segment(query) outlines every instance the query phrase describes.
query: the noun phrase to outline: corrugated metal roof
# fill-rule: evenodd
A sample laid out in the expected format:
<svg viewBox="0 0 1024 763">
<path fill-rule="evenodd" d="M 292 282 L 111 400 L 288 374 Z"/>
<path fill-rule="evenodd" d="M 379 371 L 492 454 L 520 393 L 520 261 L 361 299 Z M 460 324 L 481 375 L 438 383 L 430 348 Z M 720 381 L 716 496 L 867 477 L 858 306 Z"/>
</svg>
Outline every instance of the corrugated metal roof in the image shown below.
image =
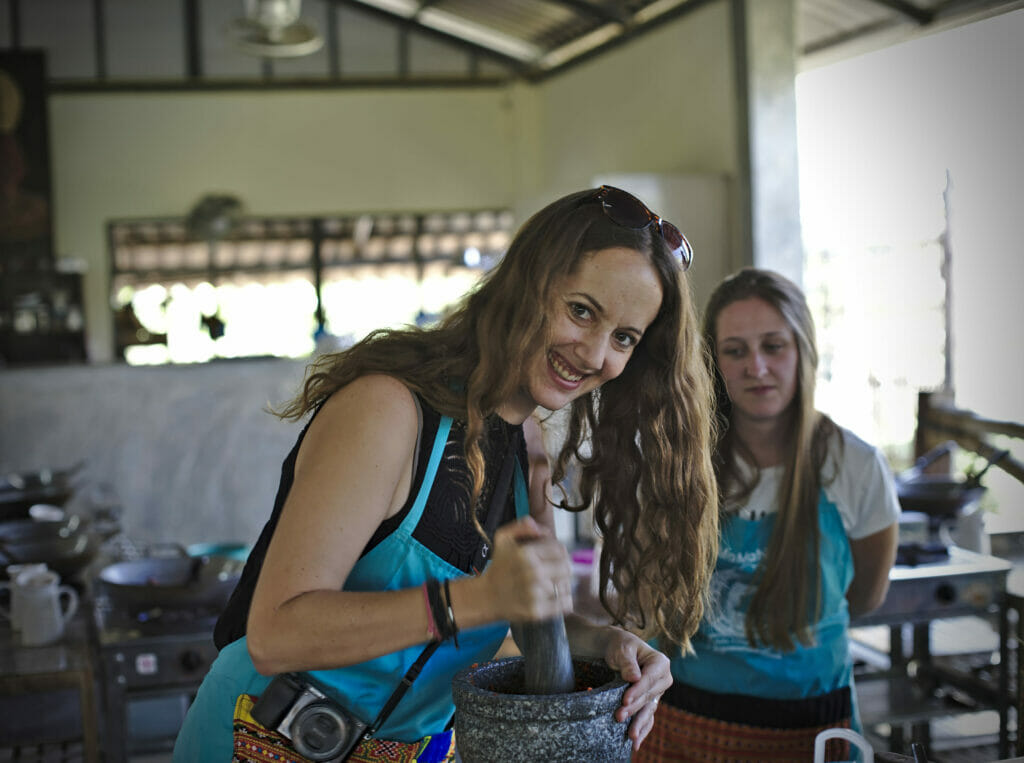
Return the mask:
<svg viewBox="0 0 1024 763">
<path fill-rule="evenodd" d="M 311 86 L 503 84 L 513 78 L 544 79 L 684 15 L 720 3 L 724 0 L 287 0 L 190 0 L 142 4 L 129 0 L 104 0 L 83 12 L 81 0 L 0 0 L 0 43 L 0 48 L 43 48 L 52 86 L 65 89 L 169 89 L 287 86 L 299 82 Z M 1024 7 L 1024 0 L 795 0 L 797 53 L 802 67 L 888 45 L 921 34 Z M 267 44 L 271 30 L 262 19 L 287 5 L 302 15 L 293 27 L 318 41 L 300 40 L 292 45 Z M 256 7 L 260 23 L 240 15 Z"/>
<path fill-rule="evenodd" d="M 653 24 L 696 9 L 708 3 L 704 0 L 342 0 L 345 4 L 368 6 L 403 18 L 426 29 L 439 31 L 519 61 L 521 72 L 538 78 L 601 50 Z M 948 26 L 1024 6 L 1019 0 L 797 0 L 799 53 L 809 55 L 867 44 L 874 37 L 884 38 L 886 44 L 918 34 L 934 26 Z"/>
</svg>

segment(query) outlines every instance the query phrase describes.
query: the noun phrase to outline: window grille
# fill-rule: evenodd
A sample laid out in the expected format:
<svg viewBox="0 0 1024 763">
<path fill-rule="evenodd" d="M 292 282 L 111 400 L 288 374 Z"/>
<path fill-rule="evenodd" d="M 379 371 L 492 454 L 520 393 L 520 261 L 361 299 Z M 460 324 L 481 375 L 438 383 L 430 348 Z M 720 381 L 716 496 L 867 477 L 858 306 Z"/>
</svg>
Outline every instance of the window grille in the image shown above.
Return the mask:
<svg viewBox="0 0 1024 763">
<path fill-rule="evenodd" d="M 190 230 L 184 218 L 115 220 L 108 224 L 110 263 L 110 293 L 115 325 L 115 355 L 131 364 L 201 362 L 218 358 L 265 356 L 298 357 L 350 345 L 375 328 L 430 323 L 463 294 L 502 256 L 512 236 L 513 216 L 507 209 L 469 211 L 374 213 L 312 217 L 241 217 L 225 235 L 205 241 Z"/>
</svg>

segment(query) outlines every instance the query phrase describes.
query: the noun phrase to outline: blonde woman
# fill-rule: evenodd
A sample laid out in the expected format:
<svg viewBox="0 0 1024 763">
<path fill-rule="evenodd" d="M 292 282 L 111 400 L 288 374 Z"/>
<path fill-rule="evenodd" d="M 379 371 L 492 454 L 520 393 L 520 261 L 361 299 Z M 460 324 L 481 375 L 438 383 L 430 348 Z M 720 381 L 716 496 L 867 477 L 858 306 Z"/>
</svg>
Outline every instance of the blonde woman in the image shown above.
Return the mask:
<svg viewBox="0 0 1024 763">
<path fill-rule="evenodd" d="M 881 453 L 813 407 L 817 356 L 812 318 L 800 288 L 777 273 L 748 267 L 722 282 L 710 297 L 704 316 L 704 336 L 714 364 L 721 427 L 714 462 L 722 502 L 720 550 L 711 588 L 713 600 L 692 643 L 694 652 L 672 659 L 673 685 L 663 698 L 653 733 L 637 759 L 644 761 L 806 761 L 812 759 L 814 737 L 823 727 L 858 726 L 847 631 L 850 617 L 873 610 L 884 600 L 897 546 L 899 508 L 891 474 Z"/>
</svg>

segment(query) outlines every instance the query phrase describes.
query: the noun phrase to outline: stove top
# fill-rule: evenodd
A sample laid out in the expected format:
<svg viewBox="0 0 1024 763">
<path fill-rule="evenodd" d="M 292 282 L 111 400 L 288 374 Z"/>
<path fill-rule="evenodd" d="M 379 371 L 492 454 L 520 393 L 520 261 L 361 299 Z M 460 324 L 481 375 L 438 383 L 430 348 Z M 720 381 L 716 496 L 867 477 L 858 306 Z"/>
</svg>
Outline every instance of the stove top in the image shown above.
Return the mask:
<svg viewBox="0 0 1024 763">
<path fill-rule="evenodd" d="M 852 625 L 891 624 L 907 622 L 924 622 L 941 618 L 982 613 L 999 604 L 1012 564 L 1007 560 L 971 551 L 955 546 L 949 546 L 946 557 L 912 565 L 897 565 L 889 572 L 890 586 L 886 599 L 880 608 L 855 620 Z"/>
<path fill-rule="evenodd" d="M 137 611 L 131 611 L 115 606 L 109 598 L 101 595 L 94 598 L 93 609 L 94 622 L 98 640 L 101 646 L 122 644 L 140 640 L 167 639 L 180 641 L 189 638 L 211 639 L 213 631 L 219 612 L 211 609 L 167 609 L 155 608 Z"/>
</svg>

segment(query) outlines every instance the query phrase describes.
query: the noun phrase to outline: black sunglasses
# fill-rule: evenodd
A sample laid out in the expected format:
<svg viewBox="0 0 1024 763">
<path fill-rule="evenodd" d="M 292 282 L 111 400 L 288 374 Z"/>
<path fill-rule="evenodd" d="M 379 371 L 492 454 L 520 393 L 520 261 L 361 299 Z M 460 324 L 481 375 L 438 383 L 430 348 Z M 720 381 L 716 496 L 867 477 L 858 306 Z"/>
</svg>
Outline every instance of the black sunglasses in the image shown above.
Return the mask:
<svg viewBox="0 0 1024 763">
<path fill-rule="evenodd" d="M 687 270 L 693 261 L 693 249 L 689 242 L 678 228 L 651 211 L 644 203 L 630 193 L 612 186 L 604 185 L 597 190 L 592 198 L 601 203 L 603 211 L 615 224 L 632 229 L 644 229 L 653 224 L 657 226 L 660 235 L 680 262 L 682 270 Z"/>
</svg>

